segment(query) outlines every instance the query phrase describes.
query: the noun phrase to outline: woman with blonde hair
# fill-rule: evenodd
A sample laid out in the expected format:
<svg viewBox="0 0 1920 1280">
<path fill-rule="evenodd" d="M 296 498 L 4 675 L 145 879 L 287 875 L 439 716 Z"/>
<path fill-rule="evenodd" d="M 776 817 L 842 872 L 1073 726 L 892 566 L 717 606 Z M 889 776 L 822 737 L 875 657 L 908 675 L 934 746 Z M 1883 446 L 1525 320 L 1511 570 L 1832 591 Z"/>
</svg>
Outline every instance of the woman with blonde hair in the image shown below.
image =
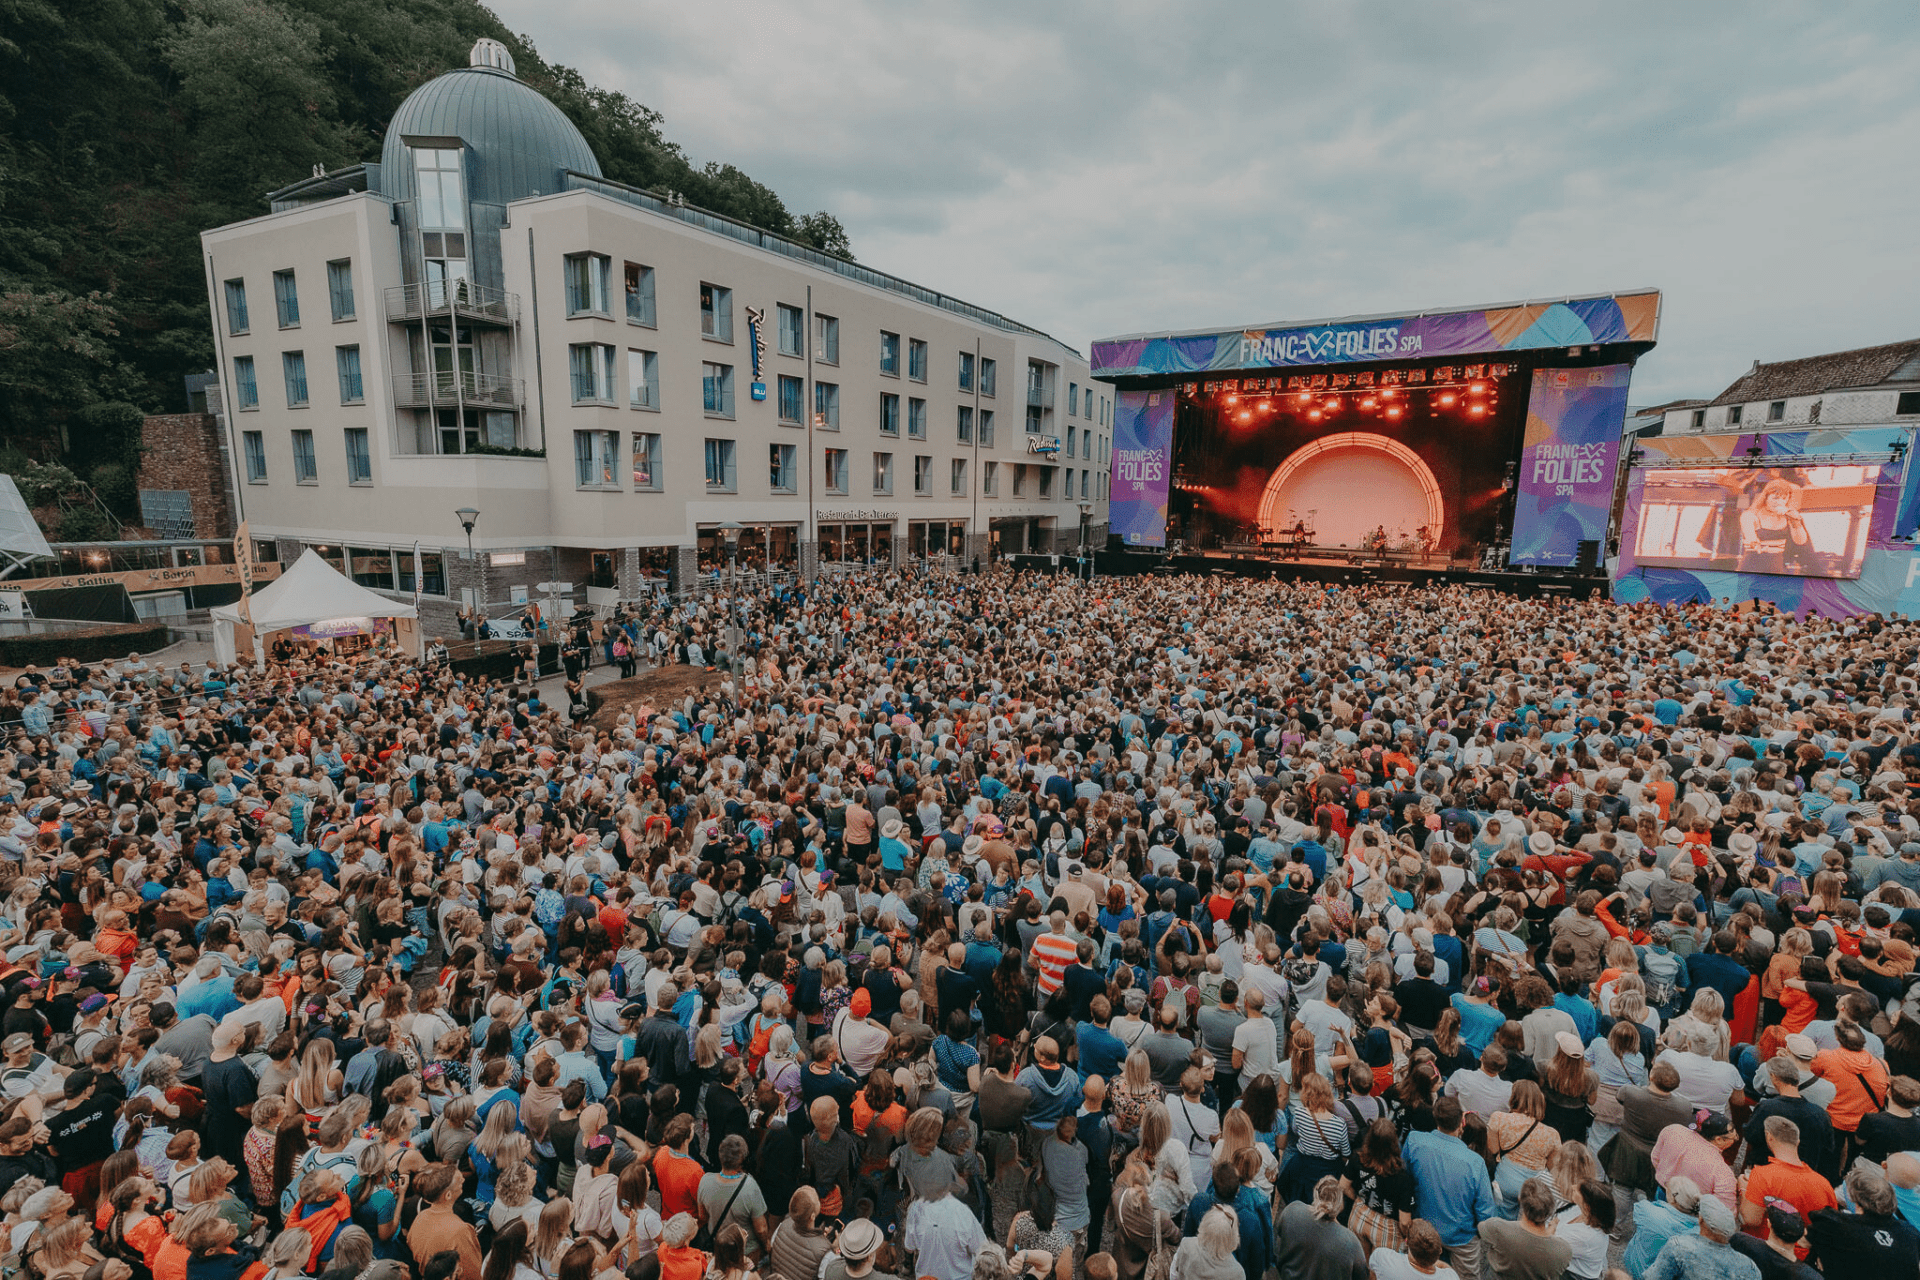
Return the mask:
<svg viewBox="0 0 1920 1280">
<path fill-rule="evenodd" d="M 569 1197 L 557 1196 L 541 1208 L 532 1226 L 528 1249 L 528 1262 L 546 1280 L 553 1280 L 557 1275 L 560 1260 L 574 1242 L 572 1234 L 573 1204 Z"/>
<path fill-rule="evenodd" d="M 1278 1170 L 1278 1161 L 1274 1152 L 1260 1140 L 1247 1110 L 1237 1105 L 1228 1111 L 1222 1122 L 1220 1138 L 1212 1153 L 1212 1166 L 1216 1168 L 1233 1162 L 1242 1150 L 1254 1152 L 1259 1162 L 1257 1175 L 1250 1184 L 1265 1197 L 1270 1196 Z"/>
<path fill-rule="evenodd" d="M 1687 1011 L 1671 1020 L 1667 1026 L 1669 1043 L 1675 1043 L 1678 1035 L 1684 1031 L 1691 1039 L 1712 1042 L 1714 1047 L 1711 1057 L 1720 1062 L 1728 1061 L 1731 1042 L 1731 1030 L 1725 1016 L 1725 1001 L 1720 992 L 1710 987 L 1702 987 L 1695 994 Z"/>
<path fill-rule="evenodd" d="M 1144 1113 L 1153 1105 L 1164 1101 L 1164 1089 L 1153 1079 L 1151 1061 L 1144 1050 L 1135 1048 L 1128 1052 L 1119 1078 L 1113 1082 L 1109 1094 L 1109 1106 L 1117 1130 L 1124 1133 L 1134 1131 L 1141 1123 Z"/>
<path fill-rule="evenodd" d="M 818 1226 L 819 1198 L 811 1186 L 802 1186 L 794 1192 L 789 1201 L 788 1212 L 772 1233 L 770 1255 L 773 1269 L 779 1276 L 817 1276 L 821 1262 L 833 1251 L 833 1238 Z"/>
<path fill-rule="evenodd" d="M 299 1073 L 287 1087 L 286 1095 L 305 1116 L 310 1136 L 316 1131 L 320 1121 L 339 1099 L 344 1077 L 343 1072 L 335 1066 L 336 1052 L 332 1040 L 317 1038 L 309 1042 L 303 1054 Z"/>
<path fill-rule="evenodd" d="M 495 1197 L 496 1180 L 500 1170 L 512 1161 L 511 1143 L 517 1138 L 520 1145 L 531 1151 L 525 1136 L 516 1132 L 516 1108 L 510 1101 L 500 1100 L 492 1107 L 480 1132 L 467 1147 L 477 1180 L 474 1198 L 479 1204 L 490 1205 Z"/>
<path fill-rule="evenodd" d="M 496 1233 L 512 1221 L 525 1220 L 531 1226 L 535 1226 L 542 1213 L 543 1205 L 533 1197 L 537 1175 L 533 1165 L 523 1162 L 503 1169 L 496 1180 L 494 1202 L 488 1212 L 488 1221 Z"/>
<path fill-rule="evenodd" d="M 1339 1178 L 1327 1175 L 1314 1184 L 1308 1200 L 1288 1204 L 1276 1221 L 1276 1250 L 1273 1264 L 1281 1280 L 1310 1280 L 1320 1276 L 1365 1275 L 1368 1271 L 1367 1251 L 1353 1232 L 1338 1221 L 1343 1204 Z"/>
<path fill-rule="evenodd" d="M 39 1233 L 37 1249 L 28 1255 L 33 1270 L 41 1280 L 75 1280 L 101 1259 L 101 1255 L 93 1249 L 91 1242 L 92 1228 L 85 1219 L 74 1217 Z"/>
<path fill-rule="evenodd" d="M 275 1236 L 262 1255 L 260 1261 L 265 1269 L 259 1280 L 299 1280 L 306 1275 L 306 1264 L 313 1248 L 311 1238 L 305 1230 L 294 1229 L 283 1231 Z"/>
<path fill-rule="evenodd" d="M 1528 1179 L 1542 1174 L 1563 1140 L 1545 1121 L 1546 1103 L 1543 1091 L 1534 1081 L 1520 1081 L 1513 1084 L 1507 1109 L 1495 1112 L 1486 1122 L 1488 1153 L 1495 1165 L 1493 1180 L 1500 1215 L 1509 1220 L 1517 1220 L 1519 1189 Z"/>
</svg>

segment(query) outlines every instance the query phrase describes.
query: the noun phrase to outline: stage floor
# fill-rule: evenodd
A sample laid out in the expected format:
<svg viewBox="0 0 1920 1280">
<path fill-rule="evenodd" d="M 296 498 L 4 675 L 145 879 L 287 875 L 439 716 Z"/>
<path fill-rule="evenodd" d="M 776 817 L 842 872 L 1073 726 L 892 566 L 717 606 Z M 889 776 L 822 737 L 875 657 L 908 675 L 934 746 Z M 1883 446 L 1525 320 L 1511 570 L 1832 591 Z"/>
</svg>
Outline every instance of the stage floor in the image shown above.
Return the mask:
<svg viewBox="0 0 1920 1280">
<path fill-rule="evenodd" d="M 1548 594 L 1583 599 L 1604 597 L 1610 588 L 1605 574 L 1553 570 L 1534 572 L 1507 570 L 1491 572 L 1437 563 L 1431 566 L 1314 560 L 1280 560 L 1264 556 L 1233 556 L 1205 553 L 1157 556 L 1122 551 L 1100 553 L 1095 560 L 1097 574 L 1188 573 L 1288 581 L 1306 581 L 1358 586 L 1382 582 L 1417 586 L 1454 585 L 1496 590 L 1529 598 Z"/>
</svg>

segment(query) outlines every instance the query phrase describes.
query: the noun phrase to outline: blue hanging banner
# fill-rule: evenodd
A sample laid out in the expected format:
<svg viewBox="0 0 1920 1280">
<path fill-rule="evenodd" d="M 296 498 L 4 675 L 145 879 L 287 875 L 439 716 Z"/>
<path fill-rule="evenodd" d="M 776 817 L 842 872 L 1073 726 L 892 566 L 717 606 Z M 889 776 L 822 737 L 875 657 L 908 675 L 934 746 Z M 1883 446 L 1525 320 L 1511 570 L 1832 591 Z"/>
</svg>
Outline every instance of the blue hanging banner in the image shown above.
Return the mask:
<svg viewBox="0 0 1920 1280">
<path fill-rule="evenodd" d="M 764 317 L 764 309 L 748 307 L 745 311 L 749 331 L 753 378 L 750 388 L 751 399 L 757 402 L 766 400 L 766 385 L 763 379 L 764 341 L 762 329 Z"/>
</svg>

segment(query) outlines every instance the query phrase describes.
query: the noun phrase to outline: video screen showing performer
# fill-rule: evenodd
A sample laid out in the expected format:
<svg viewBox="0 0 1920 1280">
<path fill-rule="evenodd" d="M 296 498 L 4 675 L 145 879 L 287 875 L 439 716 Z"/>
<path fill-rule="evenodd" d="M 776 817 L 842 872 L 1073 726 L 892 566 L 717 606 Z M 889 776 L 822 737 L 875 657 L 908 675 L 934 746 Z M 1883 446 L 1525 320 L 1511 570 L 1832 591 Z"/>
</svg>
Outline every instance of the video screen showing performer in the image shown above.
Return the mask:
<svg viewBox="0 0 1920 1280">
<path fill-rule="evenodd" d="M 1880 467 L 1872 465 L 1745 468 L 1656 469 L 1645 472 L 1640 520 L 1633 544 L 1635 560 L 1642 565 L 1846 579 L 1859 577 L 1867 545 Z"/>
</svg>

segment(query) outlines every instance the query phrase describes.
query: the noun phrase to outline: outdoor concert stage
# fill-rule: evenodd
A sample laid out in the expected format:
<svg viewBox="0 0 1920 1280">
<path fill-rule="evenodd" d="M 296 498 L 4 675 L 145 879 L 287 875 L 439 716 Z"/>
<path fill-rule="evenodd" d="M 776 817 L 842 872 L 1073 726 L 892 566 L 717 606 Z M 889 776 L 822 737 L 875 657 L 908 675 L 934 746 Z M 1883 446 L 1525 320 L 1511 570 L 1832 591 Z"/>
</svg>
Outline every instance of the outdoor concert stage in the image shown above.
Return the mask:
<svg viewBox="0 0 1920 1280">
<path fill-rule="evenodd" d="M 1404 584 L 1413 586 L 1460 585 L 1497 590 L 1526 598 L 1547 595 L 1584 599 L 1607 593 L 1608 583 L 1604 573 L 1567 570 L 1527 571 L 1485 571 L 1439 557 L 1381 558 L 1374 557 L 1281 559 L 1267 554 L 1215 552 L 1162 555 L 1116 550 L 1097 553 L 1094 570 L 1098 576 L 1126 576 L 1140 574 L 1190 574 L 1270 580 L 1314 582 L 1356 586 L 1378 583 Z"/>
<path fill-rule="evenodd" d="M 1660 295 L 1642 292 L 1233 330 L 1142 334 L 1093 343 L 1093 375 L 1116 386 L 1109 533 L 1125 548 L 1164 548 L 1307 572 L 1387 571 L 1443 574 L 1524 568 L 1591 571 L 1607 545 L 1632 363 L 1654 345 Z"/>
</svg>

